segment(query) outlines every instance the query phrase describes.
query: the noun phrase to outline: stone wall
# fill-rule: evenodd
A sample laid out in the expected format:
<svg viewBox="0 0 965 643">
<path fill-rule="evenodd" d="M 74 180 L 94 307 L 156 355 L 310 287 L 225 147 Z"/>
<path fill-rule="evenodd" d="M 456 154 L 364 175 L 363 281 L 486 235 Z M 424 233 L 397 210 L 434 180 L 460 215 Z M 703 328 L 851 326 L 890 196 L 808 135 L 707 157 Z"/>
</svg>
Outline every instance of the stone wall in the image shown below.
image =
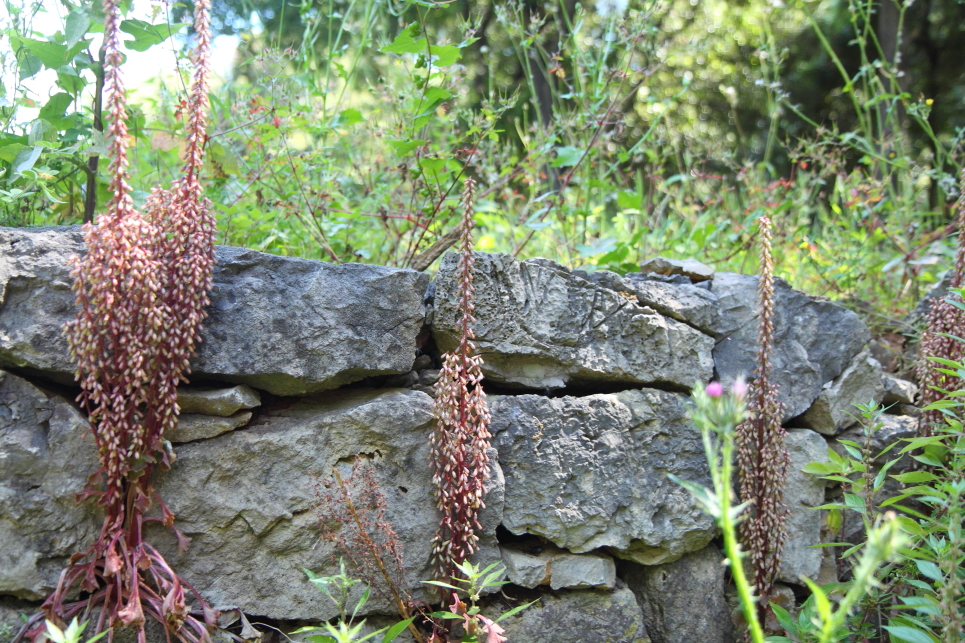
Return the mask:
<svg viewBox="0 0 965 643">
<path fill-rule="evenodd" d="M 701 266 L 658 261 L 633 275 L 572 271 L 542 258 L 520 262 L 504 254 L 477 255 L 477 332 L 493 419 L 493 473 L 488 487 L 479 562 L 503 561 L 510 584 L 488 609 L 505 608 L 509 599 L 540 601 L 505 625 L 512 643 L 581 639 L 589 642 L 720 643 L 734 639 L 713 523 L 666 474 L 706 483 L 709 477 L 698 434 L 687 418 L 687 390 L 695 383 L 752 373 L 756 338 L 756 278 L 713 272 Z M 148 536 L 211 604 L 279 624 L 332 618 L 333 608 L 301 571 L 333 572 L 333 543 L 321 540 L 314 482 L 348 470 L 357 455 L 367 458 L 388 500 L 388 518 L 401 538 L 408 590 L 428 600 L 418 581 L 429 577 L 429 546 L 437 521 L 428 464 L 432 385 L 438 376 L 439 354 L 457 341 L 455 256 L 447 256 L 433 282 L 425 273 L 367 265 L 335 265 L 219 246 L 210 313 L 189 386 L 179 393 L 183 416 L 171 440 L 178 459 L 158 480 L 159 491 L 193 544 L 182 556 L 169 530 L 154 528 Z M 84 249 L 79 228 L 0 229 L 0 620 L 32 608 L 53 588 L 70 555 L 89 546 L 100 525 L 97 510 L 72 500 L 98 465 L 85 420 L 74 404 L 73 367 L 60 328 L 74 313 L 67 260 Z M 865 352 L 870 333 L 855 313 L 777 282 L 775 372 L 788 413 L 793 468 L 787 496 L 791 538 L 780 576 L 787 584 L 828 573 L 819 549 L 809 547 L 820 540 L 823 484 L 800 471 L 806 463 L 826 459 L 826 441 L 849 427 L 849 404 L 902 387 L 884 381 Z M 366 608 L 375 617 L 392 611 L 377 599 Z"/>
</svg>

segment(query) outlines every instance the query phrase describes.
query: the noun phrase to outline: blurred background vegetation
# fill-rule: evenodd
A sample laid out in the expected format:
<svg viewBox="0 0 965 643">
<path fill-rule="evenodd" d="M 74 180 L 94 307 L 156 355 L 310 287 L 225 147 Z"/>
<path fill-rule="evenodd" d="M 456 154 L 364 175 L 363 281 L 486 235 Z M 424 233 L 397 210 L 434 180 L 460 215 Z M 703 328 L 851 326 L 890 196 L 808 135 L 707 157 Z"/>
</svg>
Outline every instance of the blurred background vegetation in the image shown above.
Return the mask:
<svg viewBox="0 0 965 643">
<path fill-rule="evenodd" d="M 754 271 L 755 219 L 765 212 L 774 220 L 777 273 L 797 287 L 849 302 L 884 328 L 905 314 L 951 261 L 965 118 L 965 5 L 955 0 L 597 0 L 453 0 L 213 0 L 219 77 L 209 132 L 208 192 L 219 221 L 219 242 L 332 261 L 364 261 L 425 269 L 454 238 L 461 182 L 469 175 L 479 182 L 477 249 L 543 257 L 588 270 L 632 271 L 649 255 L 694 257 L 719 269 Z M 76 224 L 107 201 L 98 113 L 100 16 L 97 0 L 5 0 L 0 45 L 0 225 Z M 186 90 L 189 4 L 133 0 L 125 24 L 130 55 L 127 73 L 136 77 L 129 120 L 137 141 L 131 171 L 139 199 L 177 174 Z"/>
</svg>

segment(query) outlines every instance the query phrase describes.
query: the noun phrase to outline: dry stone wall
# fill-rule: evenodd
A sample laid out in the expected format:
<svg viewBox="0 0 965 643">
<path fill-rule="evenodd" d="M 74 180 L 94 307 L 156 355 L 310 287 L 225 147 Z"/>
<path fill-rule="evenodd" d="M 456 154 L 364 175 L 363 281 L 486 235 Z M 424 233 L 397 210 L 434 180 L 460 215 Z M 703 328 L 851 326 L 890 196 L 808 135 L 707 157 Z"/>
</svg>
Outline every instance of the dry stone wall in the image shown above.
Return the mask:
<svg viewBox="0 0 965 643">
<path fill-rule="evenodd" d="M 614 643 L 723 643 L 734 639 L 714 524 L 666 474 L 704 483 L 709 480 L 700 440 L 687 415 L 689 387 L 716 377 L 725 381 L 752 372 L 756 337 L 756 278 L 714 272 L 695 262 L 655 261 L 641 274 L 574 271 L 549 261 L 479 253 L 476 265 L 477 333 L 492 410 L 493 454 L 478 562 L 503 561 L 510 584 L 504 594 L 539 602 L 505 624 L 513 643 L 578 639 Z M 418 582 L 429 577 L 429 545 L 437 522 L 428 463 L 432 392 L 441 354 L 456 342 L 455 256 L 446 257 L 434 279 L 413 271 L 366 265 L 342 265 L 273 256 L 246 249 L 219 247 L 210 314 L 191 380 L 178 395 L 183 414 L 171 441 L 177 460 L 158 480 L 158 489 L 193 544 L 182 556 L 170 531 L 154 528 L 149 537 L 211 604 L 282 624 L 332 618 L 332 606 L 306 579 L 302 569 L 333 572 L 333 542 L 321 540 L 314 484 L 362 457 L 368 461 L 388 502 L 388 518 L 400 538 L 407 569 L 404 583 L 415 598 L 430 600 Z M 60 328 L 74 313 L 68 261 L 84 250 L 79 228 L 0 229 L 0 621 L 36 605 L 53 587 L 68 558 L 92 542 L 101 520 L 96 509 L 73 501 L 97 463 L 85 419 L 74 405 L 73 369 Z M 882 380 L 865 348 L 870 333 L 855 314 L 829 301 L 809 296 L 778 283 L 776 374 L 788 412 L 792 469 L 787 498 L 792 532 L 781 580 L 793 584 L 821 574 L 820 535 L 824 485 L 799 469 L 826 456 L 826 442 L 850 427 L 846 409 L 861 396 L 908 395 L 907 387 Z M 366 608 L 375 620 L 392 609 L 375 599 Z M 496 595 L 487 610 L 507 607 Z"/>
</svg>

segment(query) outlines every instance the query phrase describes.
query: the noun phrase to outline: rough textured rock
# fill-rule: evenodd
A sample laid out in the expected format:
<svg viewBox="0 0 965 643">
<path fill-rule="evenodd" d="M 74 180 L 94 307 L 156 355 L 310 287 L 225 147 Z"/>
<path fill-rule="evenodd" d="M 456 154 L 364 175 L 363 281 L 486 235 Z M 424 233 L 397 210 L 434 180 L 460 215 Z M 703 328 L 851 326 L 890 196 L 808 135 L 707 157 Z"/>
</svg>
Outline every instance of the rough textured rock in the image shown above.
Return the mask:
<svg viewBox="0 0 965 643">
<path fill-rule="evenodd" d="M 415 355 L 416 337 L 425 321 L 422 299 L 430 277 L 413 271 L 358 264 L 335 265 L 317 261 L 275 256 L 237 247 L 218 247 L 211 304 L 198 356 L 192 362 L 194 377 L 242 383 L 280 395 L 294 395 L 334 388 L 369 376 L 409 371 Z M 0 366 L 14 366 L 64 382 L 72 382 L 73 367 L 60 327 L 75 314 L 67 259 L 84 251 L 80 227 L 26 229 L 0 228 Z"/>
<path fill-rule="evenodd" d="M 914 404 L 918 393 L 918 386 L 912 382 L 898 378 L 889 374 L 883 374 L 884 395 L 881 401 L 886 405 L 907 404 Z"/>
<path fill-rule="evenodd" d="M 194 540 L 186 555 L 176 556 L 171 535 L 159 529 L 153 533 L 177 563 L 179 571 L 216 605 L 236 605 L 247 613 L 281 619 L 330 618 L 335 615 L 330 601 L 306 580 L 303 567 L 323 575 L 334 571 L 332 543 L 320 541 L 312 473 L 327 478 L 337 465 L 345 477 L 356 454 L 369 456 L 380 489 L 388 496 L 387 517 L 400 539 L 408 573 L 406 583 L 415 596 L 422 596 L 419 581 L 429 577 L 429 553 L 438 517 L 432 498 L 427 436 L 432 424 L 431 398 L 420 392 L 393 390 L 356 390 L 334 392 L 298 402 L 288 408 L 261 415 L 256 423 L 243 430 L 179 447 L 176 465 L 160 478 L 159 491 L 178 518 L 178 527 Z M 484 526 L 494 531 L 502 506 L 502 486 L 498 474 L 491 480 Z M 484 542 L 482 562 L 498 561 L 498 550 Z M 368 609 L 385 608 L 377 599 Z"/>
<path fill-rule="evenodd" d="M 238 410 L 255 408 L 261 405 L 260 395 L 256 391 L 245 385 L 241 385 L 229 388 L 192 387 L 184 386 L 178 388 L 178 397 L 177 401 L 182 414 L 200 414 L 227 417 L 234 415 Z"/>
<path fill-rule="evenodd" d="M 98 468 L 92 437 L 82 437 L 88 428 L 85 418 L 69 403 L 59 396 L 45 392 L 20 377 L 0 371 L 0 593 L 27 599 L 43 599 L 56 585 L 58 577 L 71 555 L 88 547 L 100 529 L 100 515 L 88 505 L 76 506 L 74 496 L 84 490 L 87 477 Z"/>
<path fill-rule="evenodd" d="M 172 443 L 182 443 L 212 438 L 246 425 L 250 420 L 253 414 L 249 411 L 240 411 L 231 416 L 225 417 L 196 414 L 183 414 L 178 417 L 178 422 L 174 430 L 164 436 Z"/>
<path fill-rule="evenodd" d="M 813 475 L 803 472 L 802 468 L 811 462 L 828 462 L 827 445 L 822 436 L 808 429 L 790 429 L 787 436 L 786 446 L 790 455 L 790 462 L 784 500 L 789 512 L 787 523 L 788 538 L 779 570 L 778 580 L 801 585 L 801 575 L 815 580 L 820 572 L 823 549 L 813 547 L 821 542 L 821 526 L 822 512 L 814 509 L 824 503 L 826 482 Z"/>
<path fill-rule="evenodd" d="M 807 411 L 801 416 L 800 421 L 802 425 L 826 435 L 833 435 L 856 423 L 861 414 L 854 405 L 880 402 L 885 393 L 882 371 L 880 365 L 866 350 L 855 357 L 842 374 L 827 384 Z"/>
<path fill-rule="evenodd" d="M 699 433 L 688 421 L 685 396 L 649 389 L 580 397 L 549 398 L 532 395 L 497 397 L 491 399 L 493 445 L 497 448 L 506 483 L 506 497 L 502 524 L 515 534 L 528 533 L 543 536 L 560 547 L 579 553 L 607 546 L 613 554 L 647 564 L 659 564 L 704 547 L 716 533 L 712 520 L 697 507 L 688 492 L 667 479 L 668 473 L 709 485 L 709 474 Z"/>
<path fill-rule="evenodd" d="M 694 282 L 705 281 L 714 278 L 714 270 L 702 263 L 693 259 L 678 260 L 661 257 L 655 257 L 642 262 L 640 266 L 641 272 L 647 272 L 665 275 L 684 275 Z"/>
<path fill-rule="evenodd" d="M 630 277 L 626 280 L 631 283 L 639 304 L 649 306 L 662 314 L 684 322 L 705 333 L 714 334 L 719 325 L 720 313 L 716 295 L 708 290 L 688 284 L 682 285 Z"/>
<path fill-rule="evenodd" d="M 775 346 L 772 358 L 773 378 L 780 386 L 780 399 L 786 406 L 785 420 L 798 416 L 809 408 L 826 383 L 839 376 L 871 337 L 868 329 L 856 314 L 833 303 L 794 290 L 782 279 L 775 282 Z M 723 382 L 729 383 L 739 376 L 752 376 L 756 367 L 756 352 L 758 329 L 757 278 L 731 273 L 717 273 L 710 290 L 718 296 L 721 318 L 714 358 L 717 375 Z"/>
<path fill-rule="evenodd" d="M 346 477 L 357 454 L 370 459 L 377 482 L 388 499 L 387 517 L 399 536 L 409 573 L 406 583 L 416 596 L 422 596 L 419 581 L 429 577 L 429 550 L 438 517 L 432 498 L 427 436 L 432 424 L 431 397 L 412 391 L 362 389 L 327 393 L 261 415 L 254 425 L 210 439 L 179 446 L 172 470 L 158 474 L 158 492 L 177 517 L 177 526 L 194 541 L 186 554 L 178 555 L 172 532 L 154 523 L 146 536 L 213 605 L 235 605 L 248 613 L 278 619 L 326 619 L 335 615 L 330 601 L 306 580 L 303 567 L 324 575 L 336 571 L 331 543 L 320 541 L 313 474 L 327 478 L 337 466 Z M 89 546 L 101 525 L 88 506 L 74 507 L 74 497 L 96 466 L 92 439 L 81 439 L 85 422 L 68 403 L 46 395 L 14 375 L 5 375 L 0 388 L 0 593 L 38 599 L 52 588 L 69 555 Z M 500 559 L 492 535 L 501 517 L 503 485 L 494 452 L 494 470 L 482 519 L 485 535 L 480 561 L 487 564 Z M 385 605 L 374 599 L 368 609 L 385 609 Z"/>
<path fill-rule="evenodd" d="M 505 628 L 505 635 L 511 643 L 559 643 L 577 640 L 583 643 L 649 643 L 640 608 L 632 592 L 621 583 L 614 591 L 596 590 L 567 590 L 552 594 L 543 594 L 537 603 L 499 623 Z M 483 611 L 493 618 L 504 611 L 491 607 Z"/>
<path fill-rule="evenodd" d="M 37 609 L 38 605 L 7 597 L 0 597 L 0 643 L 10 643 L 24 624 L 22 615 L 31 616 Z"/>
<path fill-rule="evenodd" d="M 552 547 L 548 547 L 538 554 L 533 554 L 509 545 L 500 546 L 501 557 L 510 582 L 523 587 L 534 588 L 540 585 L 548 585 L 554 590 L 564 588 L 602 588 L 613 589 L 616 581 L 616 568 L 612 558 L 599 554 L 574 554 Z"/>
<path fill-rule="evenodd" d="M 627 562 L 620 563 L 621 575 L 638 599 L 643 612 L 646 629 L 653 643 L 731 643 L 734 639 L 729 607 L 725 598 L 725 568 L 722 564 L 723 557 L 716 547 L 711 545 L 698 552 L 692 553 L 672 563 L 654 566 L 643 566 Z"/>
<path fill-rule="evenodd" d="M 698 381 L 706 381 L 712 375 L 711 338 L 680 322 L 667 318 L 613 290 L 599 286 L 547 260 L 518 261 L 506 254 L 476 254 L 476 343 L 485 360 L 483 368 L 486 377 L 495 382 L 538 389 L 557 388 L 572 384 L 616 383 L 633 384 L 662 384 L 688 388 Z M 442 351 L 454 348 L 458 331 L 456 255 L 451 253 L 444 258 L 435 286 L 432 332 Z"/>
</svg>

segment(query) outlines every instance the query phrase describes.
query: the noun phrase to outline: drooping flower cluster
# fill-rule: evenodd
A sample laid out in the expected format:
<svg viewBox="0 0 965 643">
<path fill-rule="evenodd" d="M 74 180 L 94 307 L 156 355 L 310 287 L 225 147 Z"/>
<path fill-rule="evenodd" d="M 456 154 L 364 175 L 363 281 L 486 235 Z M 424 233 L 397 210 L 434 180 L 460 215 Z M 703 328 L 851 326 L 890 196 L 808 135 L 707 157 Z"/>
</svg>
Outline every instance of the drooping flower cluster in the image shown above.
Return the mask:
<svg viewBox="0 0 965 643">
<path fill-rule="evenodd" d="M 928 358 L 936 357 L 960 362 L 965 354 L 962 342 L 956 339 L 965 337 L 965 313 L 950 303 L 948 298 L 962 303 L 962 298 L 950 291 L 945 297 L 938 298 L 933 303 L 927 315 L 926 329 L 921 338 L 919 345 L 917 372 L 920 387 L 919 404 L 922 408 L 945 397 L 940 389 L 951 391 L 964 386 L 959 378 L 939 371 L 946 368 Z M 957 203 L 958 213 L 958 245 L 951 274 L 950 288 L 961 288 L 965 282 L 965 167 L 960 175 L 960 195 Z M 945 425 L 944 417 L 939 410 L 922 411 L 919 417 L 918 433 L 922 436 L 933 436 L 940 427 Z"/>
<path fill-rule="evenodd" d="M 433 558 L 439 580 L 449 581 L 456 570 L 455 564 L 464 562 L 474 551 L 479 537 L 475 533 L 480 527 L 478 516 L 484 504 L 485 483 L 489 475 L 488 457 L 490 417 L 482 385 L 482 358 L 475 354 L 473 325 L 474 317 L 472 230 L 474 223 L 473 201 L 475 192 L 475 183 L 471 178 L 466 180 L 462 201 L 463 212 L 461 250 L 458 268 L 460 300 L 457 308 L 461 312 L 459 345 L 445 356 L 436 389 L 434 412 L 438 425 L 431 439 L 431 460 L 437 503 L 442 515 L 433 546 Z"/>
<path fill-rule="evenodd" d="M 751 385 L 747 418 L 736 430 L 741 502 L 751 502 L 750 513 L 741 526 L 743 544 L 749 551 L 754 586 L 764 608 L 776 577 L 786 538 L 786 521 L 787 509 L 783 502 L 783 492 L 786 485 L 789 454 L 785 447 L 786 431 L 781 425 L 784 409 L 778 398 L 778 386 L 771 380 L 774 322 L 773 264 L 771 254 L 771 223 L 767 215 L 759 218 L 760 258 L 758 294 L 760 319 L 756 376 Z"/>
<path fill-rule="evenodd" d="M 163 524 L 173 527 L 173 516 L 156 496 L 152 484 L 154 469 L 171 464 L 162 437 L 177 422 L 176 386 L 183 378 L 200 333 L 214 261 L 213 222 L 198 179 L 203 160 L 210 52 L 209 0 L 198 0 L 195 5 L 196 50 L 183 176 L 167 191 L 154 191 L 145 217 L 135 209 L 128 184 L 126 97 L 121 73 L 120 28 L 121 15 L 117 0 L 104 0 L 104 51 L 112 199 L 94 224 L 84 225 L 86 256 L 74 260 L 73 275 L 80 315 L 64 329 L 77 364 L 77 374 L 82 390 L 79 400 L 89 418 L 101 465 L 84 495 L 96 497 L 106 512 L 100 535 L 89 551 L 75 555 L 56 589 L 43 606 L 46 617 L 59 624 L 91 605 L 101 605 L 97 631 L 120 625 L 134 625 L 143 643 L 145 615 L 152 616 L 183 641 L 206 641 L 217 616 L 194 591 L 203 613 L 204 624 L 189 613 L 182 582 L 153 547 L 143 541 L 142 534 L 146 513 L 157 500 Z M 64 603 L 77 582 L 91 595 L 87 601 Z M 42 624 L 29 633 L 42 638 Z M 175 530 L 182 548 L 189 541 Z"/>
</svg>

